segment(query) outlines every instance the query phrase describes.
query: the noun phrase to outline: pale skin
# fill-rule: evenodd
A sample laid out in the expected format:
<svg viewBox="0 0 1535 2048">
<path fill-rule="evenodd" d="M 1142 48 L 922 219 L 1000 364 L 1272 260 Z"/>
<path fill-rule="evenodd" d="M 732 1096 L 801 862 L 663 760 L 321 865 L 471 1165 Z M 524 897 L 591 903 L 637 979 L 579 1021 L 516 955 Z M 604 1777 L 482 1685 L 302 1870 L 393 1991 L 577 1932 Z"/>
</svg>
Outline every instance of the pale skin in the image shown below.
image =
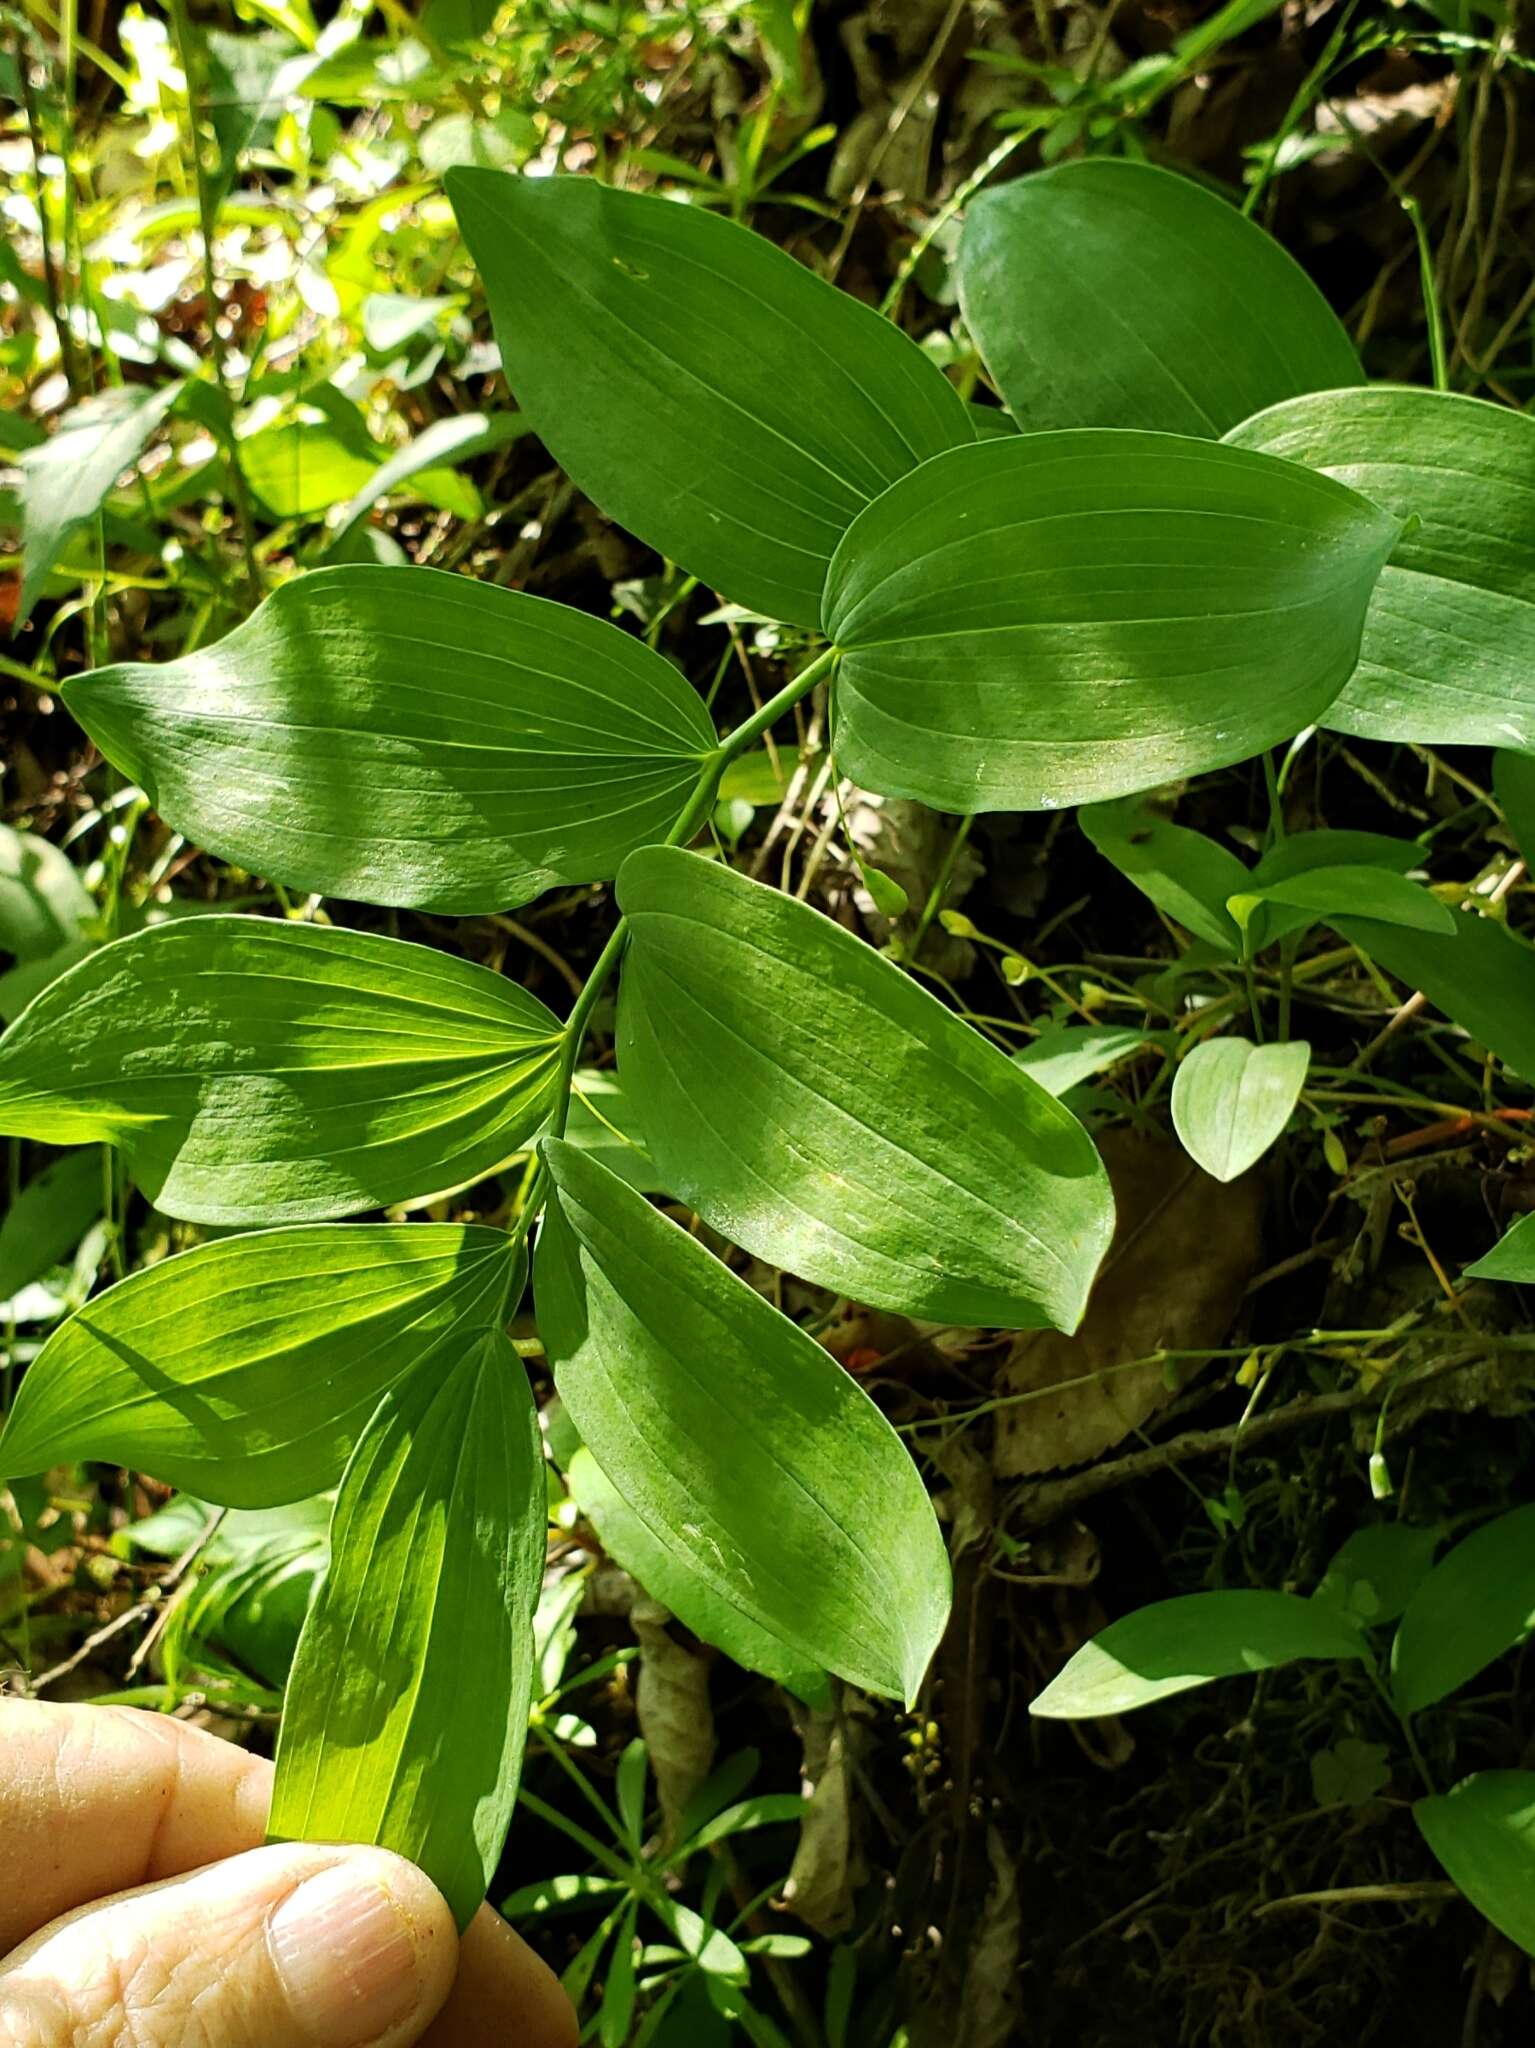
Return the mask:
<svg viewBox="0 0 1535 2048">
<path fill-rule="evenodd" d="M 575 2048 L 576 2022 L 553 1974 L 490 1908 L 484 1908 L 460 1941 L 443 1898 L 415 1866 L 382 1850 L 323 1844 L 263 1845 L 272 1765 L 181 1722 L 131 1710 L 0 1700 L 0 2048 L 414 2048 Z"/>
</svg>

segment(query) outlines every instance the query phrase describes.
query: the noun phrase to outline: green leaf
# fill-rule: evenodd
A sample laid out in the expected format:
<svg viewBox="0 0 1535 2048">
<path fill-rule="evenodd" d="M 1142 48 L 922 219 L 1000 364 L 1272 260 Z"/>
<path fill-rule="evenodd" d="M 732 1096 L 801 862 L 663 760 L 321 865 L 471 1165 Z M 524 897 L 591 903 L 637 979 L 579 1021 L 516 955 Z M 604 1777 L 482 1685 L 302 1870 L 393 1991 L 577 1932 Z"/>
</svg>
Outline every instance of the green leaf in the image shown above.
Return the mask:
<svg viewBox="0 0 1535 2048">
<path fill-rule="evenodd" d="M 1440 1702 L 1535 1629 L 1535 1505 L 1506 1512 L 1457 1544 L 1423 1581 L 1404 1612 L 1392 1649 L 1392 1689 L 1399 1708 L 1406 1715 Z"/>
<path fill-rule="evenodd" d="M 1311 1047 L 1302 1041 L 1256 1046 L 1244 1038 L 1229 1036 L 1198 1044 L 1178 1065 L 1171 1093 L 1172 1118 L 1179 1138 L 1196 1163 L 1220 1182 L 1235 1180 L 1262 1156 L 1284 1131 L 1305 1082 Z"/>
<path fill-rule="evenodd" d="M 1535 1283 L 1535 1215 L 1526 1215 L 1518 1220 L 1489 1252 L 1465 1270 L 1467 1278 L 1524 1284 Z"/>
<path fill-rule="evenodd" d="M 1006 403 L 1024 429 L 1121 425 L 1216 437 L 1257 410 L 1295 394 L 1363 383 L 1360 362 L 1342 325 L 1312 282 L 1281 246 L 1223 199 L 1185 176 L 1130 161 L 1102 157 L 1053 167 L 990 192 L 969 206 L 960 245 L 957 276 L 965 320 Z"/>
<path fill-rule="evenodd" d="M 1361 1626 L 1378 1626 L 1398 1618 L 1431 1568 L 1436 1551 L 1444 1539 L 1444 1530 L 1437 1525 L 1419 1526 L 1398 1522 L 1363 1527 L 1353 1532 L 1330 1561 L 1313 1598 L 1348 1616 Z"/>
<path fill-rule="evenodd" d="M 635 1114 L 615 1073 L 582 1068 L 574 1074 L 565 1138 L 643 1193 L 665 1193 L 653 1160 L 645 1149 Z"/>
<path fill-rule="evenodd" d="M 1535 949 L 1495 921 L 1469 913 L 1457 913 L 1452 934 L 1421 932 L 1354 917 L 1328 917 L 1328 921 L 1345 940 L 1358 946 L 1379 965 L 1429 1001 L 1523 1078 L 1535 1079 Z"/>
<path fill-rule="evenodd" d="M 692 1565 L 665 1535 L 658 1536 L 622 1496 L 584 1445 L 571 1458 L 566 1475 L 571 1493 L 611 1557 L 697 1637 L 724 1652 L 745 1669 L 766 1674 L 805 1702 L 829 1707 L 831 1699 L 825 1673 L 764 1628 Z"/>
<path fill-rule="evenodd" d="M 834 555 L 825 592 L 824 629 L 843 651 L 834 691 L 836 759 L 865 788 L 958 812 L 1052 808 L 1132 792 L 1239 761 L 1317 722 L 1352 673 L 1370 592 L 1400 530 L 1398 520 L 1304 467 L 1172 435 L 1095 430 L 1024 435 L 947 452 L 892 487 L 857 519 Z"/>
<path fill-rule="evenodd" d="M 1205 835 L 1167 821 L 1136 797 L 1082 807 L 1077 821 L 1091 844 L 1172 920 L 1228 957 L 1241 953 L 1241 933 L 1226 906 L 1230 898 L 1250 886 L 1254 875 L 1233 852 Z"/>
<path fill-rule="evenodd" d="M 1520 852 L 1528 862 L 1535 849 L 1535 758 L 1530 754 L 1500 748 L 1494 755 L 1493 784 L 1496 798 Z"/>
<path fill-rule="evenodd" d="M 1312 1600 L 1285 1593 L 1245 1590 L 1194 1594 L 1153 1603 L 1113 1623 L 1082 1648 L 1029 1708 L 1034 1716 L 1071 1720 L 1123 1713 L 1218 1678 L 1253 1673 L 1303 1659 L 1357 1660 L 1367 1655 L 1364 1639 L 1353 1624 Z"/>
<path fill-rule="evenodd" d="M 0 1218 L 0 1302 L 8 1301 L 73 1253 L 85 1232 L 103 1213 L 105 1187 L 101 1153 L 90 1150 L 69 1154 L 46 1167 L 22 1188 Z"/>
<path fill-rule="evenodd" d="M 1424 848 L 1416 842 L 1365 831 L 1321 829 L 1293 834 L 1273 845 L 1250 874 L 1249 884 L 1256 888 L 1290 880 L 1319 868 L 1369 867 L 1404 876 L 1425 861 Z M 1249 920 L 1250 945 L 1255 953 L 1315 921 L 1310 910 L 1269 899 L 1252 910 Z"/>
<path fill-rule="evenodd" d="M 876 1693 L 912 1699 L 942 1632 L 951 1599 L 947 1558 L 930 1501 L 907 1451 L 877 1408 L 829 1354 L 639 1195 L 568 1144 L 544 1142 L 557 1193 L 543 1222 L 535 1256 L 535 1292 L 540 1329 L 562 1399 L 589 1452 L 636 1518 L 723 1602 L 801 1657 Z"/>
<path fill-rule="evenodd" d="M 480 169 L 454 169 L 445 185 L 486 290 L 510 390 L 551 453 L 606 514 L 732 600 L 774 618 L 814 627 L 831 553 L 861 507 L 924 459 L 973 438 L 967 409 L 935 364 L 889 321 L 823 282 L 768 240 L 699 208 L 617 189 L 587 176 L 526 178 Z"/>
<path fill-rule="evenodd" d="M 1469 1902 L 1518 1947 L 1535 1957 L 1535 1773 L 1509 1770 L 1477 1773 L 1446 1793 L 1417 1800 L 1413 1815 L 1430 1849 Z"/>
<path fill-rule="evenodd" d="M 1354 913 L 1409 930 L 1455 935 L 1455 915 L 1423 886 L 1384 867 L 1369 865 L 1345 865 L 1308 868 L 1280 880 L 1264 883 L 1256 873 L 1243 893 L 1247 903 L 1276 905 L 1322 918 Z"/>
<path fill-rule="evenodd" d="M 1266 450 L 1335 477 L 1396 515 L 1415 515 L 1418 524 L 1404 532 L 1380 578 L 1370 607 L 1358 671 L 1320 722 L 1334 730 L 1377 739 L 1535 748 L 1535 419 L 1501 405 L 1426 389 L 1375 386 L 1296 399 L 1249 420 L 1228 437 L 1233 444 Z"/>
<path fill-rule="evenodd" d="M 183 385 L 175 379 L 156 388 L 121 385 L 84 400 L 62 415 L 52 435 L 21 456 L 23 523 L 23 573 L 15 630 L 26 623 L 47 576 L 72 536 L 97 515 L 121 474 L 135 466 L 181 393 Z"/>
<path fill-rule="evenodd" d="M 963 1325 L 1074 1328 L 1112 1231 L 1112 1201 L 1102 1163 L 1081 1125 L 1018 1067 L 886 959 L 813 909 L 698 856 L 655 847 L 629 857 L 618 890 L 633 933 L 619 998 L 619 1070 L 665 1187 L 735 1242 L 771 1262 L 870 1305 Z"/>
<path fill-rule="evenodd" d="M 527 422 L 516 414 L 467 413 L 437 420 L 375 467 L 353 495 L 329 541 L 327 555 L 336 560 L 348 536 L 373 505 L 414 476 L 437 467 L 463 462 L 475 455 L 502 447 L 530 431 Z"/>
<path fill-rule="evenodd" d="M 377 474 L 386 453 L 362 435 L 350 433 L 329 419 L 317 421 L 291 420 L 262 429 L 240 443 L 241 465 L 251 490 L 275 518 L 318 518 L 377 487 Z M 410 469 L 395 477 L 394 482 L 414 481 L 415 495 L 465 520 L 478 517 L 482 508 L 478 493 L 448 468 Z"/>
<path fill-rule="evenodd" d="M 192 1221 L 228 1224 L 335 1217 L 445 1191 L 482 1177 L 516 1154 L 554 1106 L 561 1027 L 546 1007 L 513 983 L 454 956 L 389 938 L 286 920 L 213 915 L 159 925 L 104 947 L 47 987 L 0 1040 L 0 1131 L 62 1145 L 102 1141 L 120 1146 L 140 1187 L 165 1213 Z"/>
<path fill-rule="evenodd" d="M 40 961 L 80 938 L 82 928 L 97 918 L 96 905 L 66 853 L 38 834 L 0 825 L 0 949 L 23 961 Z"/>
<path fill-rule="evenodd" d="M 1036 1083 L 1058 1099 L 1069 1090 L 1147 1046 L 1167 1044 L 1168 1035 L 1133 1027 L 1052 1025 L 1042 1030 L 1035 1039 L 1011 1057 Z"/>
<path fill-rule="evenodd" d="M 533 1666 L 532 1618 L 542 1577 L 547 1529 L 544 1466 L 532 1393 L 516 1350 L 499 1330 L 483 1329 L 446 1370 L 424 1364 L 390 1390 L 367 1425 L 343 1476 L 332 1523 L 330 1564 L 301 1633 L 282 1723 L 270 1823 L 273 1838 L 376 1843 L 416 1862 L 444 1893 L 462 1929 L 478 1908 L 496 1865 L 513 1807 L 528 1722 Z"/>
<path fill-rule="evenodd" d="M 224 1505 L 253 1508 L 279 1505 L 334 1486 L 363 1424 L 390 1386 L 417 1365 L 440 1376 L 457 1363 L 465 1347 L 465 1329 L 495 1321 L 518 1277 L 508 1236 L 490 1228 L 441 1224 L 294 1227 L 225 1238 L 140 1270 L 91 1301 L 51 1336 L 28 1369 L 0 1442 L 0 1474 L 11 1479 L 84 1458 L 130 1465 Z"/>
<path fill-rule="evenodd" d="M 672 664 L 618 627 L 542 598 L 419 568 L 346 567 L 321 570 L 283 586 L 225 640 L 164 665 L 127 664 L 93 671 L 65 685 L 65 703 L 106 754 L 145 789 L 166 822 L 209 851 L 291 887 L 355 900 L 466 915 L 521 905 L 550 887 L 610 879 L 631 848 L 664 838 L 681 813 L 717 740 L 701 701 Z"/>
</svg>

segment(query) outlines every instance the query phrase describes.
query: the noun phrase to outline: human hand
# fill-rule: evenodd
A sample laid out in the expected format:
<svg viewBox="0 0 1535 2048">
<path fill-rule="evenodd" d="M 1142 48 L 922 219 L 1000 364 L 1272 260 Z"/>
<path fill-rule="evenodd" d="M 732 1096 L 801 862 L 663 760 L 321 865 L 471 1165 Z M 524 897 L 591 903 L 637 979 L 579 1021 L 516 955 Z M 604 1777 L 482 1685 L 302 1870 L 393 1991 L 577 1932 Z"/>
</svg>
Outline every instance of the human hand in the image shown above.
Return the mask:
<svg viewBox="0 0 1535 2048">
<path fill-rule="evenodd" d="M 459 1942 L 445 1900 L 414 1865 L 377 1848 L 302 1844 L 261 1846 L 271 1790 L 272 1765 L 175 1720 L 125 1709 L 0 1701 L 0 2043 L 5 2048 L 411 2048 L 575 2048 L 576 2024 L 557 1980 L 497 1915 L 485 1907 Z"/>
</svg>

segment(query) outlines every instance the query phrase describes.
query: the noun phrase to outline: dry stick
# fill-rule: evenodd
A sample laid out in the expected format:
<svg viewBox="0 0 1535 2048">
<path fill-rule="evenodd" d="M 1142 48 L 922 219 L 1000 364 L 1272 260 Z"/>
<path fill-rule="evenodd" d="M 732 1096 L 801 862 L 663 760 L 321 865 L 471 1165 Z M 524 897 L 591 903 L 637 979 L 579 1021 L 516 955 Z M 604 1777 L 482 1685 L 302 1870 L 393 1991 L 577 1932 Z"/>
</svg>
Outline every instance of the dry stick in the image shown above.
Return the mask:
<svg viewBox="0 0 1535 2048">
<path fill-rule="evenodd" d="M 101 1645 L 152 1615 L 157 1615 L 157 1625 L 151 1632 L 150 1643 L 159 1636 L 168 1617 L 167 1596 L 176 1589 L 212 1539 L 224 1520 L 226 1510 L 221 1508 L 214 1512 L 191 1545 L 172 1563 L 162 1579 L 149 1588 L 137 1602 L 86 1638 L 69 1657 L 34 1680 L 30 1689 L 34 1696 L 79 1668 Z M 143 1649 L 130 1664 L 130 1675 L 143 1660 Z"/>
<path fill-rule="evenodd" d="M 1457 1886 L 1447 1881 L 1415 1881 L 1388 1883 L 1302 1892 L 1258 1905 L 1251 1910 L 1250 1918 L 1257 1919 L 1297 1907 L 1402 1902 L 1443 1901 L 1457 1899 L 1462 1896 Z"/>
<path fill-rule="evenodd" d="M 1321 1396 L 1305 1396 L 1251 1420 L 1208 1430 L 1187 1432 L 1167 1442 L 1022 1491 L 1016 1505 L 1028 1526 L 1045 1527 L 1073 1511 L 1083 1502 L 1102 1493 L 1199 1458 L 1227 1454 L 1240 1443 L 1244 1449 L 1264 1439 L 1314 1421 L 1379 1404 L 1382 1392 L 1377 1384 Z M 1481 1361 L 1487 1355 L 1481 1347 L 1434 1361 L 1406 1373 L 1393 1383 L 1399 1390 L 1423 1384 Z"/>
</svg>

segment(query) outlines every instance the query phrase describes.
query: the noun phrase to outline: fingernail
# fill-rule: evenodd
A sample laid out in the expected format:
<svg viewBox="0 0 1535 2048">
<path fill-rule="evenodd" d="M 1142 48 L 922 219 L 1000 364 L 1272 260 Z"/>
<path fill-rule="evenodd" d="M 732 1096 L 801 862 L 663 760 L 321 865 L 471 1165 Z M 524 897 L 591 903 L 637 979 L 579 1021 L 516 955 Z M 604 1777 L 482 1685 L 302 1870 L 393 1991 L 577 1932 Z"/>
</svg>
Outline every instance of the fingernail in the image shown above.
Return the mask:
<svg viewBox="0 0 1535 2048">
<path fill-rule="evenodd" d="M 423 1974 L 410 1922 L 396 1901 L 376 1882 L 340 1866 L 303 1882 L 279 1906 L 267 1925 L 270 1953 L 296 2022 L 326 2048 L 363 2048 L 413 2017 L 422 1999 Z"/>
</svg>

